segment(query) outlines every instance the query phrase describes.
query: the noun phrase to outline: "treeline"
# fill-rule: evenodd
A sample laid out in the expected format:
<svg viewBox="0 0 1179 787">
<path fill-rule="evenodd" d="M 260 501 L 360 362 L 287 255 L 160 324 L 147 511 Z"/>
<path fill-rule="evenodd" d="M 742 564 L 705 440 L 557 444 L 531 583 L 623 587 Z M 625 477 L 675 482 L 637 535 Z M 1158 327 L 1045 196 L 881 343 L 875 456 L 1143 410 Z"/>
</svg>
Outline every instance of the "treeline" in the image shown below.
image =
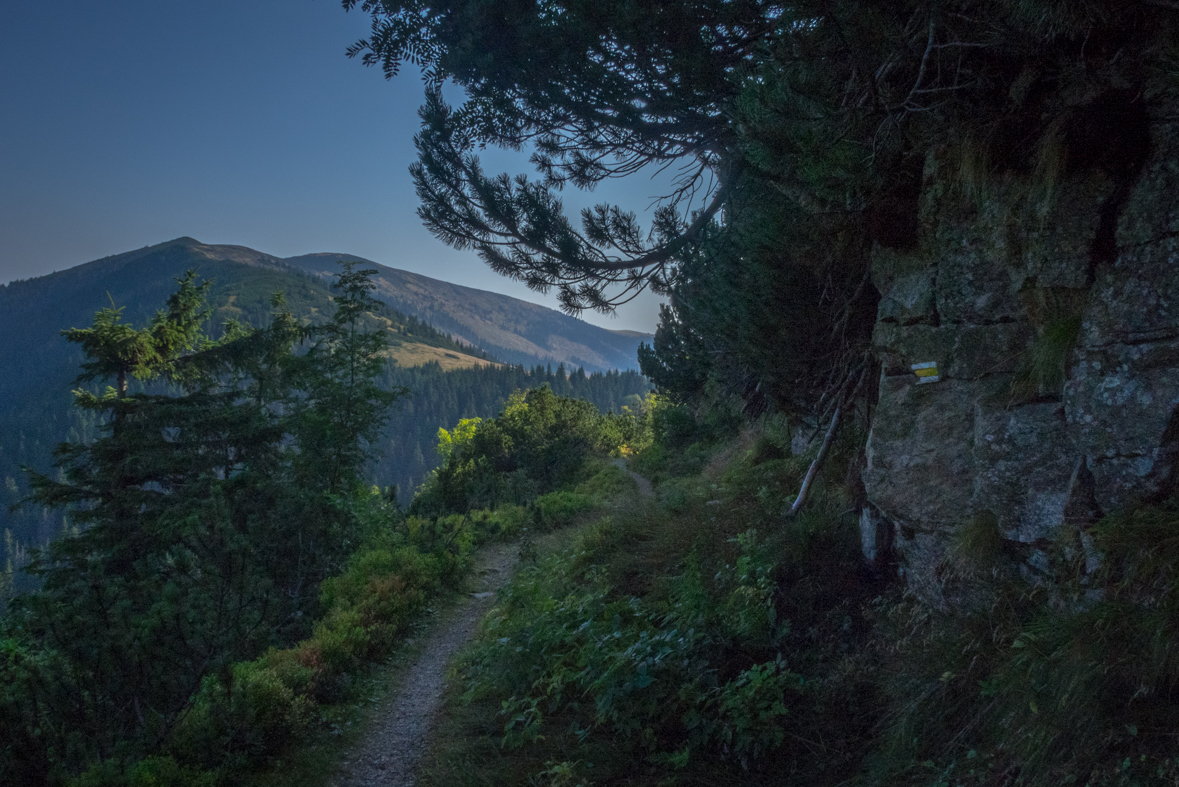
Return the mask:
<svg viewBox="0 0 1179 787">
<path fill-rule="evenodd" d="M 557 395 L 591 402 L 601 413 L 620 412 L 626 405 L 635 410 L 640 399 L 650 388 L 650 384 L 636 371 L 597 372 L 587 375 L 582 368 L 568 373 L 562 363 L 556 367 L 488 366 L 443 372 L 436 363 L 419 367 L 387 369 L 380 378 L 381 385 L 389 389 L 404 387 L 410 392 L 393 410 L 388 428 L 378 444 L 383 454 L 376 460 L 373 471 L 374 482 L 381 486 L 396 485 L 401 498 L 408 501 L 419 484 L 442 461 L 435 451 L 439 428 L 449 428 L 466 418 L 488 418 L 497 414 L 515 391 L 547 386 Z"/>
</svg>

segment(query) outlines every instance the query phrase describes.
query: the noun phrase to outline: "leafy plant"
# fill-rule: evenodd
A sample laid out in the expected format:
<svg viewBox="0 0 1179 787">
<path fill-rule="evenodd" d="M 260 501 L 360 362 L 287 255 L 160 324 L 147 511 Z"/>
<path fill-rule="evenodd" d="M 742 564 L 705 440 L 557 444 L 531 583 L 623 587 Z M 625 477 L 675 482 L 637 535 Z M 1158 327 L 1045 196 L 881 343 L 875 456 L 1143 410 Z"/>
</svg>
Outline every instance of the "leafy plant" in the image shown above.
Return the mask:
<svg viewBox="0 0 1179 787">
<path fill-rule="evenodd" d="M 533 504 L 533 521 L 540 530 L 548 530 L 569 525 L 580 515 L 593 510 L 597 504 L 596 498 L 589 495 L 576 492 L 561 491 L 547 494 L 537 498 Z"/>
</svg>

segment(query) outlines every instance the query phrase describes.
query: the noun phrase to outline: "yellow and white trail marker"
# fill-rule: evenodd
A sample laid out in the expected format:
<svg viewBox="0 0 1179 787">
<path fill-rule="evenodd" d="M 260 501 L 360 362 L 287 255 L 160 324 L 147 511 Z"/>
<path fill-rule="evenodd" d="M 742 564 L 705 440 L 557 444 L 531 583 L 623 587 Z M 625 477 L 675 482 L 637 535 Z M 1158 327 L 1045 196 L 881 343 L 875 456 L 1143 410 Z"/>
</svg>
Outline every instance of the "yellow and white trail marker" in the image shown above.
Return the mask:
<svg viewBox="0 0 1179 787">
<path fill-rule="evenodd" d="M 924 362 L 911 365 L 911 369 L 916 375 L 918 379 L 917 384 L 937 383 L 940 379 L 938 367 L 936 362 Z"/>
</svg>

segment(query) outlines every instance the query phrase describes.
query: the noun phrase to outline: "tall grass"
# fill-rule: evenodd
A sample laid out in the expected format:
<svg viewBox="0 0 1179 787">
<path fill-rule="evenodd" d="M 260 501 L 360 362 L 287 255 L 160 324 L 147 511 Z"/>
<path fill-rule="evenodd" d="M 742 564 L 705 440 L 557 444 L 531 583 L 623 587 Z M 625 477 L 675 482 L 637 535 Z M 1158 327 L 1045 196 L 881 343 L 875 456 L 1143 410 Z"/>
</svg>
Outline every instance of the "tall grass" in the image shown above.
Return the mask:
<svg viewBox="0 0 1179 787">
<path fill-rule="evenodd" d="M 1078 566 L 1067 581 L 1052 585 L 1029 584 L 1008 574 L 994 574 L 989 606 L 943 615 L 909 603 L 892 607 L 887 631 L 897 638 L 889 654 L 893 667 L 887 685 L 892 705 L 881 727 L 882 745 L 874 760 L 874 774 L 881 783 L 900 774 L 922 784 L 923 763 L 938 763 L 941 774 L 964 780 L 968 771 L 985 784 L 1005 773 L 1006 783 L 1034 785 L 1065 783 L 1101 785 L 1176 784 L 1175 730 L 1179 728 L 1179 602 L 1176 568 L 1179 563 L 1179 509 L 1169 505 L 1143 508 L 1101 521 L 1091 533 L 1096 549 L 1105 557 L 1101 569 L 1088 575 Z"/>
</svg>

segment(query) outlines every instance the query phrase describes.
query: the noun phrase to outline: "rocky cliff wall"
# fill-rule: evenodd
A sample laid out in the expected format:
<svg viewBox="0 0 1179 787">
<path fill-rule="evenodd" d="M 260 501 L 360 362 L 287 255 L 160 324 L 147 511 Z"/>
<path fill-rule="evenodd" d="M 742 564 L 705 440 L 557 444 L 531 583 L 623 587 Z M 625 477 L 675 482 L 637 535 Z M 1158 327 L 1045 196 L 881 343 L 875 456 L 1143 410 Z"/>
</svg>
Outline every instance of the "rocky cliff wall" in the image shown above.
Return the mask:
<svg viewBox="0 0 1179 787">
<path fill-rule="evenodd" d="M 947 149 L 930 153 L 925 167 L 917 247 L 903 251 L 878 249 L 872 275 L 882 297 L 873 340 L 883 368 L 863 476 L 870 504 L 863 517 L 864 552 L 873 555 L 891 547 L 915 592 L 938 604 L 954 598 L 946 560 L 969 529 L 992 528 L 1015 565 L 1030 579 L 1052 578 L 1054 556 L 1071 555 L 1091 570 L 1098 562 L 1085 530 L 1105 513 L 1167 493 L 1176 482 L 1179 431 L 1179 104 L 1143 99 L 1141 91 L 1125 100 L 1139 104 L 1113 113 L 1099 99 L 1079 122 L 1093 147 L 1087 157 L 1065 150 L 1075 163 L 1046 185 L 1027 175 L 997 176 L 982 195 L 967 199 Z M 921 385 L 911 366 L 936 362 L 939 381 Z"/>
</svg>

